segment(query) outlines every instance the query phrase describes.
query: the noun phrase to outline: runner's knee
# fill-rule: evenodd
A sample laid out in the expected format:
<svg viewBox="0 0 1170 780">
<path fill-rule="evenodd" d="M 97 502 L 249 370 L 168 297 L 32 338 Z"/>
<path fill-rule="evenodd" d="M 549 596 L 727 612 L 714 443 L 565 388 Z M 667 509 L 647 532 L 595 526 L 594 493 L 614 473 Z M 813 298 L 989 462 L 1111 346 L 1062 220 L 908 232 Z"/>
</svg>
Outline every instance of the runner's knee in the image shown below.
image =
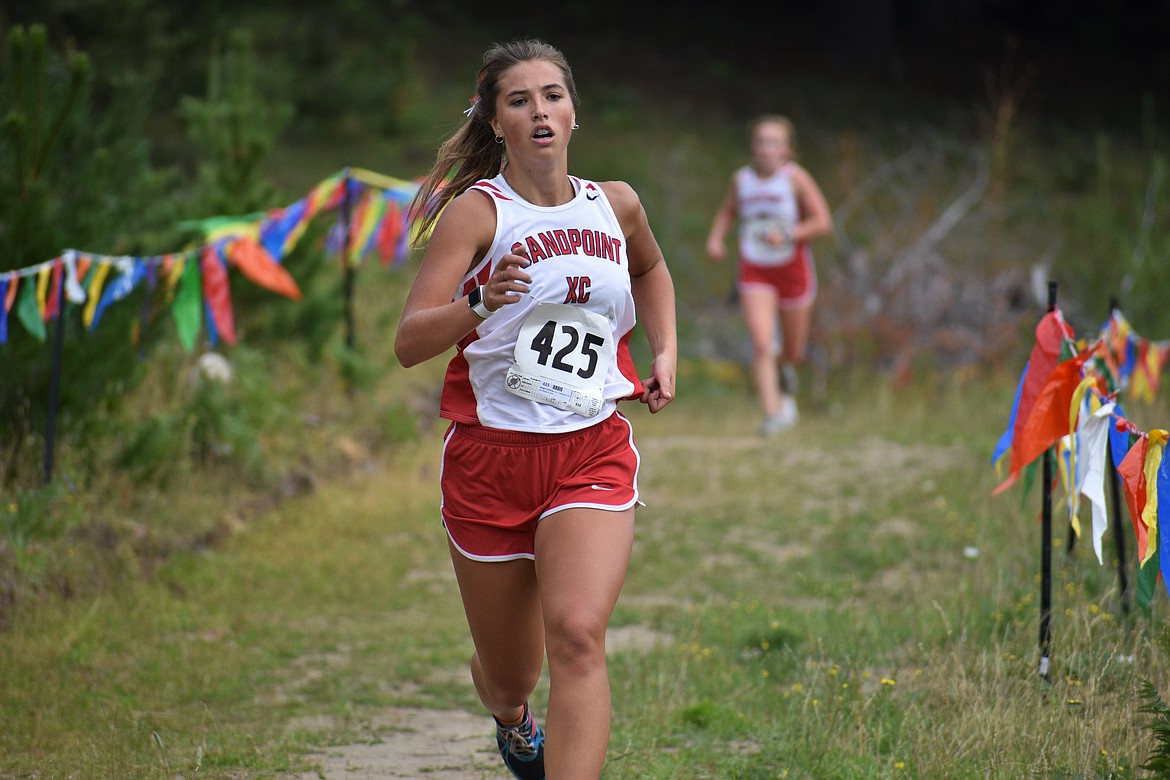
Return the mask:
<svg viewBox="0 0 1170 780">
<path fill-rule="evenodd" d="M 538 682 L 541 669 L 539 665 L 534 669 L 525 669 L 516 664 L 503 664 L 491 665 L 482 663 L 482 659 L 478 659 L 480 683 L 485 693 L 491 700 L 510 707 L 521 707 L 528 699 Z M 472 658 L 473 675 L 477 662 L 477 657 Z"/>
<path fill-rule="evenodd" d="M 584 671 L 596 667 L 599 662 L 604 664 L 605 652 L 605 623 L 581 613 L 553 620 L 546 628 L 546 639 L 550 665 L 556 664 L 560 668 L 571 672 L 575 670 Z"/>
</svg>

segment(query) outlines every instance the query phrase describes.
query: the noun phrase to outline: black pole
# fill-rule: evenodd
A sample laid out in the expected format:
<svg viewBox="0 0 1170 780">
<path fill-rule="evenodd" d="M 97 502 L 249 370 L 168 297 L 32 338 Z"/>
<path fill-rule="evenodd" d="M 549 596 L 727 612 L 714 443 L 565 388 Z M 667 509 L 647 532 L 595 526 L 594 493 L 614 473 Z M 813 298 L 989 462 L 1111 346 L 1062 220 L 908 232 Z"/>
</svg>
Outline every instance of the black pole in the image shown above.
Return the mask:
<svg viewBox="0 0 1170 780">
<path fill-rule="evenodd" d="M 354 272 L 350 261 L 349 250 L 352 228 L 352 206 L 350 196 L 350 184 L 351 180 L 347 169 L 343 179 L 343 192 L 340 208 L 343 230 L 343 243 L 341 249 L 341 260 L 343 272 L 343 290 L 346 334 L 345 341 L 347 348 L 353 349 L 355 342 L 355 327 L 353 306 L 354 284 Z"/>
<path fill-rule="evenodd" d="M 60 377 L 62 368 L 65 319 L 64 307 L 65 301 L 64 291 L 65 287 L 64 268 L 62 268 L 60 282 L 57 292 L 57 316 L 52 355 L 49 394 L 46 422 L 43 478 L 45 485 L 53 481 L 55 454 L 55 436 L 59 397 Z"/>
<path fill-rule="evenodd" d="M 1043 452 L 1042 515 L 1041 565 L 1041 598 L 1039 636 L 1040 659 L 1039 672 L 1042 679 L 1049 682 L 1049 670 L 1051 651 L 1050 622 L 1051 612 L 1051 534 L 1052 507 L 1051 488 L 1053 466 L 1049 447 Z M 1048 312 L 1054 311 L 1056 306 L 1056 283 L 1049 281 L 1048 286 Z"/>
<path fill-rule="evenodd" d="M 1113 525 L 1113 533 L 1117 558 L 1117 571 L 1122 613 L 1128 616 L 1130 612 L 1130 597 L 1127 570 L 1125 532 L 1122 527 L 1122 512 L 1123 506 L 1120 495 L 1119 479 L 1113 459 L 1111 444 L 1107 444 L 1107 461 L 1111 495 Z M 1120 307 L 1116 297 L 1110 299 L 1110 309 L 1109 316 Z"/>
</svg>

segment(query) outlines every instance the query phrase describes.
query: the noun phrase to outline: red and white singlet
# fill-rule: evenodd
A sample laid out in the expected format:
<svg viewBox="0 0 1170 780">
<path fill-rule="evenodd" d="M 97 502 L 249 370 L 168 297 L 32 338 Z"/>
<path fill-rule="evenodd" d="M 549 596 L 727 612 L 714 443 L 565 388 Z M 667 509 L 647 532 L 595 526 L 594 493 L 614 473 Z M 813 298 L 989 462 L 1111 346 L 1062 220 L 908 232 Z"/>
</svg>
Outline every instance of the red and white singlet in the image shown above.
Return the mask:
<svg viewBox="0 0 1170 780">
<path fill-rule="evenodd" d="M 502 174 L 471 186 L 491 199 L 496 209 L 496 236 L 486 256 L 467 274 L 453 295 L 454 301 L 488 280 L 496 263 L 506 254 L 524 252 L 532 262 L 525 270 L 533 279 L 520 302 L 505 305 L 460 341 L 448 366 L 441 400 L 440 415 L 453 421 L 515 431 L 554 433 L 582 429 L 609 417 L 619 401 L 642 393 L 642 387 L 628 350 L 628 340 L 636 320 L 623 230 L 603 191 L 595 183 L 570 176 L 576 194 L 566 205 L 539 208 L 514 193 Z"/>
<path fill-rule="evenodd" d="M 761 178 L 750 166 L 741 167 L 735 174 L 737 209 L 739 220 L 739 250 L 741 258 L 758 265 L 767 266 L 781 265 L 791 261 L 794 255 L 794 243 L 783 238 L 800 219 L 799 206 L 786 165 L 770 176 Z"/>
<path fill-rule="evenodd" d="M 772 289 L 782 308 L 809 305 L 815 297 L 817 285 L 811 250 L 807 242 L 793 242 L 788 236 L 791 228 L 800 221 L 800 208 L 786 163 L 773 175 L 761 177 L 749 166 L 738 169 L 734 175 L 739 225 L 738 247 L 739 257 L 738 286 L 741 291 L 756 289 Z"/>
</svg>

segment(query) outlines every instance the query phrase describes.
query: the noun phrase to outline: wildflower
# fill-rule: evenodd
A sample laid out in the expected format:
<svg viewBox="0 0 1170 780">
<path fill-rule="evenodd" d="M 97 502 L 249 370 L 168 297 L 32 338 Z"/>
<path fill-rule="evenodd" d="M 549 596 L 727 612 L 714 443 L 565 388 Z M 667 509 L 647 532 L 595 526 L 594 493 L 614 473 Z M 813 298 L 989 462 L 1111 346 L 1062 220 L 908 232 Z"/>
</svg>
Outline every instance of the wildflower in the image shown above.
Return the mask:
<svg viewBox="0 0 1170 780">
<path fill-rule="evenodd" d="M 883 678 L 879 681 L 881 685 L 885 685 L 893 687 L 896 683 L 894 679 L 888 678 Z"/>
</svg>

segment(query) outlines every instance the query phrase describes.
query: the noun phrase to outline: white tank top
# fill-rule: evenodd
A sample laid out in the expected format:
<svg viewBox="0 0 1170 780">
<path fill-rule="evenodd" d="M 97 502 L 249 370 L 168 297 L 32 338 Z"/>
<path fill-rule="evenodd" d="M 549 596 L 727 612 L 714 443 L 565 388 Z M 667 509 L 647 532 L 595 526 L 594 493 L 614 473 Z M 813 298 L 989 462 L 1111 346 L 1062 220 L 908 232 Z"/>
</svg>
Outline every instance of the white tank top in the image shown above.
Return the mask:
<svg viewBox="0 0 1170 780">
<path fill-rule="evenodd" d="M 739 251 L 741 258 L 757 265 L 776 266 L 790 262 L 795 257 L 793 241 L 783 238 L 799 220 L 799 207 L 786 164 L 771 176 L 761 177 L 749 166 L 738 169 L 735 176 L 739 230 Z"/>
<path fill-rule="evenodd" d="M 452 298 L 459 299 L 476 286 L 486 282 L 499 258 L 523 247 L 532 263 L 525 271 L 533 278 L 528 291 L 518 303 L 503 306 L 460 342 L 447 370 L 439 414 L 447 419 L 501 429 L 550 433 L 577 430 L 599 422 L 615 412 L 617 402 L 642 390 L 626 344 L 636 321 L 624 234 L 605 193 L 594 183 L 570 176 L 576 194 L 567 204 L 551 207 L 533 206 L 514 192 L 501 175 L 470 187 L 489 196 L 496 209 L 496 233 L 486 257 L 465 276 Z"/>
</svg>

